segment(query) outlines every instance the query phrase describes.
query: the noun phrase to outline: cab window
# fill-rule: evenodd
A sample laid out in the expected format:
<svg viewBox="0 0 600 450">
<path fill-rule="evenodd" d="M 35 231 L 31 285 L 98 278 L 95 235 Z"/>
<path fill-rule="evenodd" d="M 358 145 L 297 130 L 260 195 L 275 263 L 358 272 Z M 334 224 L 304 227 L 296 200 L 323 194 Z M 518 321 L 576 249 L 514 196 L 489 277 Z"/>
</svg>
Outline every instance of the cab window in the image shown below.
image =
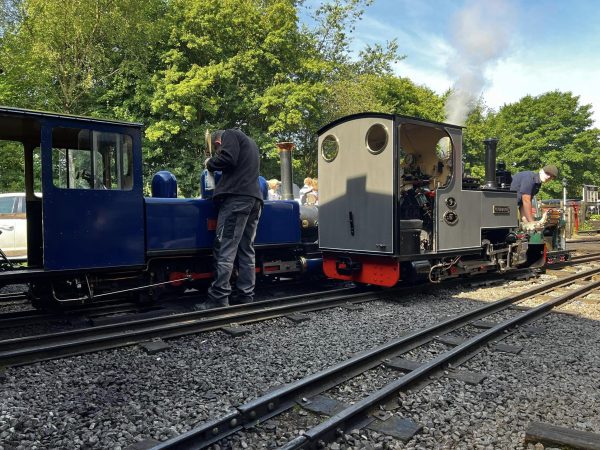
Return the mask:
<svg viewBox="0 0 600 450">
<path fill-rule="evenodd" d="M 445 130 L 441 128 L 410 123 L 401 124 L 398 133 L 400 137 L 398 152 L 403 186 L 407 187 L 428 186 L 430 190 L 447 186 L 451 179 L 453 171 L 453 147 L 451 139 Z"/>
<path fill-rule="evenodd" d="M 124 134 L 72 128 L 54 128 L 53 133 L 52 168 L 53 172 L 53 182 L 56 187 L 67 189 L 124 190 L 132 190 L 132 140 L 130 136 Z"/>
</svg>

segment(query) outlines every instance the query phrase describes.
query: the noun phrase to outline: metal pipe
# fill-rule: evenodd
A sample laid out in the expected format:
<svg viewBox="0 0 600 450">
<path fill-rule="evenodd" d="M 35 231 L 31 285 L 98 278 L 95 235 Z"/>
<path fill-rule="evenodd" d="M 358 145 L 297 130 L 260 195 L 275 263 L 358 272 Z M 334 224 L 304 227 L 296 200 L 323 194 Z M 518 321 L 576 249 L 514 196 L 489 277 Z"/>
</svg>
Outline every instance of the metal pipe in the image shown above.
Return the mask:
<svg viewBox="0 0 600 450">
<path fill-rule="evenodd" d="M 489 138 L 484 140 L 485 148 L 485 182 L 483 188 L 486 189 L 497 189 L 496 174 L 496 150 L 498 139 L 496 138 Z"/>
<path fill-rule="evenodd" d="M 292 151 L 296 144 L 289 142 L 281 142 L 276 144 L 279 150 L 280 157 L 282 192 L 282 200 L 294 200 L 292 181 Z"/>
<path fill-rule="evenodd" d="M 169 281 L 150 284 L 122 290 L 115 291 L 99 294 L 91 294 L 91 290 L 88 282 L 88 289 L 90 294 L 82 297 L 65 299 L 61 299 L 57 297 L 53 285 L 52 286 L 52 292 L 54 300 L 60 303 L 78 302 L 82 302 L 86 300 L 91 301 L 98 298 L 103 297 L 120 294 L 137 291 L 159 286 L 180 282 L 192 280 L 191 276 L 186 276 L 186 277 Z"/>
</svg>

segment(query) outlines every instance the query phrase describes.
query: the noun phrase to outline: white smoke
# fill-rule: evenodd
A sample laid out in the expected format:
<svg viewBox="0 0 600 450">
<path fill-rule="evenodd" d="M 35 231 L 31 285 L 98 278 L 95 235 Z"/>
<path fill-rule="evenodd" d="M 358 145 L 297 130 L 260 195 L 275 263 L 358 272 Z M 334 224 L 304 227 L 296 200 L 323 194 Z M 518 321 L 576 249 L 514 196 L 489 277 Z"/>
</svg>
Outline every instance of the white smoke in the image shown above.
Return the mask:
<svg viewBox="0 0 600 450">
<path fill-rule="evenodd" d="M 470 111 L 474 108 L 486 84 L 485 70 L 492 63 L 499 59 L 508 47 L 514 22 L 515 10 L 509 0 L 467 0 L 463 9 L 458 12 L 453 22 L 452 43 L 457 55 L 449 60 L 449 70 L 455 79 L 452 91 L 446 102 L 446 122 L 460 125 L 464 124 Z"/>
</svg>

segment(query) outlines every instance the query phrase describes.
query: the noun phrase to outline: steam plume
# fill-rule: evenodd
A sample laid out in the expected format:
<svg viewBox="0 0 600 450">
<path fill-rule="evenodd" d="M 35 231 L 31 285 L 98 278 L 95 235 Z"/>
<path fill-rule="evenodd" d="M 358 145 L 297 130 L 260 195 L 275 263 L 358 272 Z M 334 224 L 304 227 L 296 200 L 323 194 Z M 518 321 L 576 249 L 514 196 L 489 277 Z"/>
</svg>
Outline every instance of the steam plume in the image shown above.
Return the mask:
<svg viewBox="0 0 600 450">
<path fill-rule="evenodd" d="M 500 58 L 508 46 L 514 15 L 512 5 L 506 0 L 488 0 L 484 1 L 468 0 L 464 8 L 457 13 L 454 22 L 454 30 L 452 36 L 452 43 L 457 53 L 456 57 L 451 58 L 449 70 L 455 79 L 452 92 L 446 101 L 446 121 L 455 124 L 464 124 L 468 114 L 474 107 L 486 84 L 485 71 L 490 64 Z"/>
</svg>

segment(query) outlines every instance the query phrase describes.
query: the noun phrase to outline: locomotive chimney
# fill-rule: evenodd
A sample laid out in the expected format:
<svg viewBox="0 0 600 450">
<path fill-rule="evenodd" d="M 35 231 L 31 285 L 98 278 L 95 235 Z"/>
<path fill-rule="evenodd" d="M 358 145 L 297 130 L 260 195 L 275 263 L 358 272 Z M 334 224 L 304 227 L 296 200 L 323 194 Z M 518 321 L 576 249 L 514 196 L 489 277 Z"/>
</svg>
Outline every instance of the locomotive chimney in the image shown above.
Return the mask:
<svg viewBox="0 0 600 450">
<path fill-rule="evenodd" d="M 498 139 L 496 138 L 489 138 L 484 140 L 485 148 L 485 180 L 483 188 L 486 189 L 497 189 L 496 174 L 496 150 Z"/>
<path fill-rule="evenodd" d="M 281 142 L 276 144 L 279 150 L 280 157 L 282 192 L 282 200 L 294 200 L 292 181 L 292 151 L 296 144 L 289 142 Z"/>
</svg>

